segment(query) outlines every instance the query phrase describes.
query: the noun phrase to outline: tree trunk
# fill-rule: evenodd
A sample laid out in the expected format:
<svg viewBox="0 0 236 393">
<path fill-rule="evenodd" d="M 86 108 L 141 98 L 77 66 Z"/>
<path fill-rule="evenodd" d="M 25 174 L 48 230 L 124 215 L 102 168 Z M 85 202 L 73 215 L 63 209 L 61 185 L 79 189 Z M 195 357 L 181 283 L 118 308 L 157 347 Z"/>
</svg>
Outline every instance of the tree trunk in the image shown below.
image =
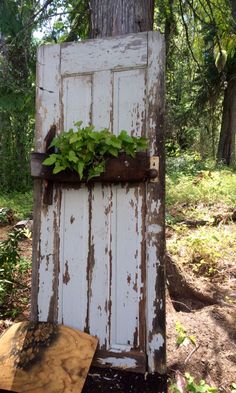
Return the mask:
<svg viewBox="0 0 236 393">
<path fill-rule="evenodd" d="M 236 123 L 236 74 L 231 76 L 229 80 L 228 79 L 228 84 L 224 95 L 223 108 L 222 123 L 221 127 L 220 138 L 218 147 L 217 160 L 218 162 L 222 162 L 229 166 L 233 166 L 235 163 L 235 145 Z"/>
<path fill-rule="evenodd" d="M 144 31 L 149 31 L 153 29 L 154 0 L 90 0 L 91 14 L 90 38 L 100 38 L 109 36 L 113 36 L 131 33 L 136 33 Z"/>
<path fill-rule="evenodd" d="M 235 146 L 236 124 L 236 74 L 234 70 L 227 74 L 227 87 L 224 94 L 223 109 L 222 121 L 217 156 L 217 161 L 225 163 L 229 166 L 233 166 L 235 163 Z M 231 6 L 231 12 L 233 21 L 232 26 L 232 30 L 236 33 L 236 0 L 230 0 Z M 233 62 L 235 65 L 235 56 Z"/>
</svg>

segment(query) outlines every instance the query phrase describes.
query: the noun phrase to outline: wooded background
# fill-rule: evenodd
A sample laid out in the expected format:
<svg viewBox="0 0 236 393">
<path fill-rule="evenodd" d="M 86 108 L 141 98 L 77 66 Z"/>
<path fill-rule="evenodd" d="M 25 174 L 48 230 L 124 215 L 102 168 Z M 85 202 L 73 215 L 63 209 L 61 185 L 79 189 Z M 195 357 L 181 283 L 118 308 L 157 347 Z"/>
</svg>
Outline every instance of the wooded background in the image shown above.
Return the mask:
<svg viewBox="0 0 236 393">
<path fill-rule="evenodd" d="M 236 97 L 236 0 L 119 0 L 115 1 L 103 0 L 24 0 L 2 0 L 0 4 L 0 189 L 5 191 L 30 189 L 31 185 L 29 169 L 29 154 L 33 147 L 35 108 L 35 93 L 36 83 L 35 79 L 36 53 L 37 47 L 42 44 L 79 40 L 117 34 L 117 26 L 122 26 L 122 33 L 136 32 L 154 29 L 162 31 L 166 39 L 166 149 L 168 156 L 180 156 L 186 151 L 203 159 L 211 159 L 229 166 L 235 166 Z"/>
</svg>

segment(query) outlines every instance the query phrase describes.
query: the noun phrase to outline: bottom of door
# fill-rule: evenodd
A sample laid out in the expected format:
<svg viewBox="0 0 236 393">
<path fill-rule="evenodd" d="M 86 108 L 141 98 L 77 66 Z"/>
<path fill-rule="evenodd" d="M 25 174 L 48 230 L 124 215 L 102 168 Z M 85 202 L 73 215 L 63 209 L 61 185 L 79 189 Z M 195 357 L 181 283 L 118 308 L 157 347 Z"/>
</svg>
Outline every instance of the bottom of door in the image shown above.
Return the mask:
<svg viewBox="0 0 236 393">
<path fill-rule="evenodd" d="M 92 365 L 96 367 L 109 368 L 121 369 L 126 371 L 130 371 L 140 373 L 145 373 L 147 370 L 147 358 L 145 353 L 136 351 L 120 352 L 115 352 L 104 350 L 97 350 L 94 357 Z"/>
</svg>

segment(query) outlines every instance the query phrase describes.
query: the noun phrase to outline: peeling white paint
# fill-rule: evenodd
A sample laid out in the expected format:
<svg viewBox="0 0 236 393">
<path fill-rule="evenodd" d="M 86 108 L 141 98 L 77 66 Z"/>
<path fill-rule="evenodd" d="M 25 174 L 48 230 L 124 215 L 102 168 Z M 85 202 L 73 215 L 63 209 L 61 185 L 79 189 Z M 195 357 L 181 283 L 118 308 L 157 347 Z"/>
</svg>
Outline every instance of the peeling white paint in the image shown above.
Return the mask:
<svg viewBox="0 0 236 393">
<path fill-rule="evenodd" d="M 126 345 L 114 345 L 109 349 L 113 352 L 118 353 L 124 352 L 128 352 L 132 350 L 132 346 Z"/>
<path fill-rule="evenodd" d="M 124 369 L 127 368 L 134 368 L 137 366 L 137 362 L 135 359 L 126 357 L 118 358 L 112 357 L 109 357 L 105 358 L 98 358 L 98 362 L 102 365 L 108 365 L 112 367 L 116 367 Z"/>
<path fill-rule="evenodd" d="M 160 333 L 153 335 L 152 339 L 153 347 L 154 350 L 160 350 L 160 348 L 164 345 L 165 341 L 161 333 Z"/>
<path fill-rule="evenodd" d="M 161 232 L 162 231 L 162 227 L 160 225 L 156 224 L 151 224 L 153 225 L 149 225 L 148 228 L 148 233 L 157 234 Z"/>
<path fill-rule="evenodd" d="M 129 68 L 139 66 L 146 66 L 147 58 L 147 33 L 141 33 L 138 35 L 134 35 L 114 37 L 114 38 L 90 40 L 85 43 L 83 41 L 79 46 L 79 52 L 78 49 L 78 44 L 73 43 L 73 44 L 62 46 L 62 55 L 63 59 L 62 66 L 62 73 L 64 74 L 85 73 L 97 71 L 102 71 L 112 69 L 119 69 L 125 67 Z M 117 50 L 118 47 L 121 50 Z"/>
<path fill-rule="evenodd" d="M 151 213 L 154 214 L 158 214 L 161 206 L 161 200 L 159 199 L 156 201 L 153 200 L 151 204 Z"/>
</svg>

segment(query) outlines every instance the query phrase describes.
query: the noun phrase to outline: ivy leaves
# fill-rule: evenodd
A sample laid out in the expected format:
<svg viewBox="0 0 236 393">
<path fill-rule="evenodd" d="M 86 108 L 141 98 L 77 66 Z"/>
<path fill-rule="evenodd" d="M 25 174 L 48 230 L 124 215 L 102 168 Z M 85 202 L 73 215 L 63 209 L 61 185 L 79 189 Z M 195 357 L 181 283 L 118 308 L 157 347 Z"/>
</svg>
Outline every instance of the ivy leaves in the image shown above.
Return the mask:
<svg viewBox="0 0 236 393">
<path fill-rule="evenodd" d="M 71 129 L 67 132 L 63 132 L 58 136 L 54 138 L 50 146 L 55 148 L 56 152 L 51 154 L 43 163 L 45 165 L 50 166 L 54 165 L 53 173 L 56 174 L 66 169 L 69 169 L 75 171 L 79 174 L 81 180 L 85 179 L 89 180 L 100 175 L 105 171 L 105 164 L 107 159 L 111 157 L 118 157 L 119 153 L 123 152 L 132 157 L 139 151 L 145 151 L 147 148 L 147 139 L 129 136 L 126 131 L 123 130 L 118 136 L 112 134 L 108 129 L 104 129 L 99 132 L 94 131 L 94 127 L 92 126 L 82 127 L 82 122 L 78 122 L 74 124 L 77 128 L 77 132 Z"/>
</svg>

